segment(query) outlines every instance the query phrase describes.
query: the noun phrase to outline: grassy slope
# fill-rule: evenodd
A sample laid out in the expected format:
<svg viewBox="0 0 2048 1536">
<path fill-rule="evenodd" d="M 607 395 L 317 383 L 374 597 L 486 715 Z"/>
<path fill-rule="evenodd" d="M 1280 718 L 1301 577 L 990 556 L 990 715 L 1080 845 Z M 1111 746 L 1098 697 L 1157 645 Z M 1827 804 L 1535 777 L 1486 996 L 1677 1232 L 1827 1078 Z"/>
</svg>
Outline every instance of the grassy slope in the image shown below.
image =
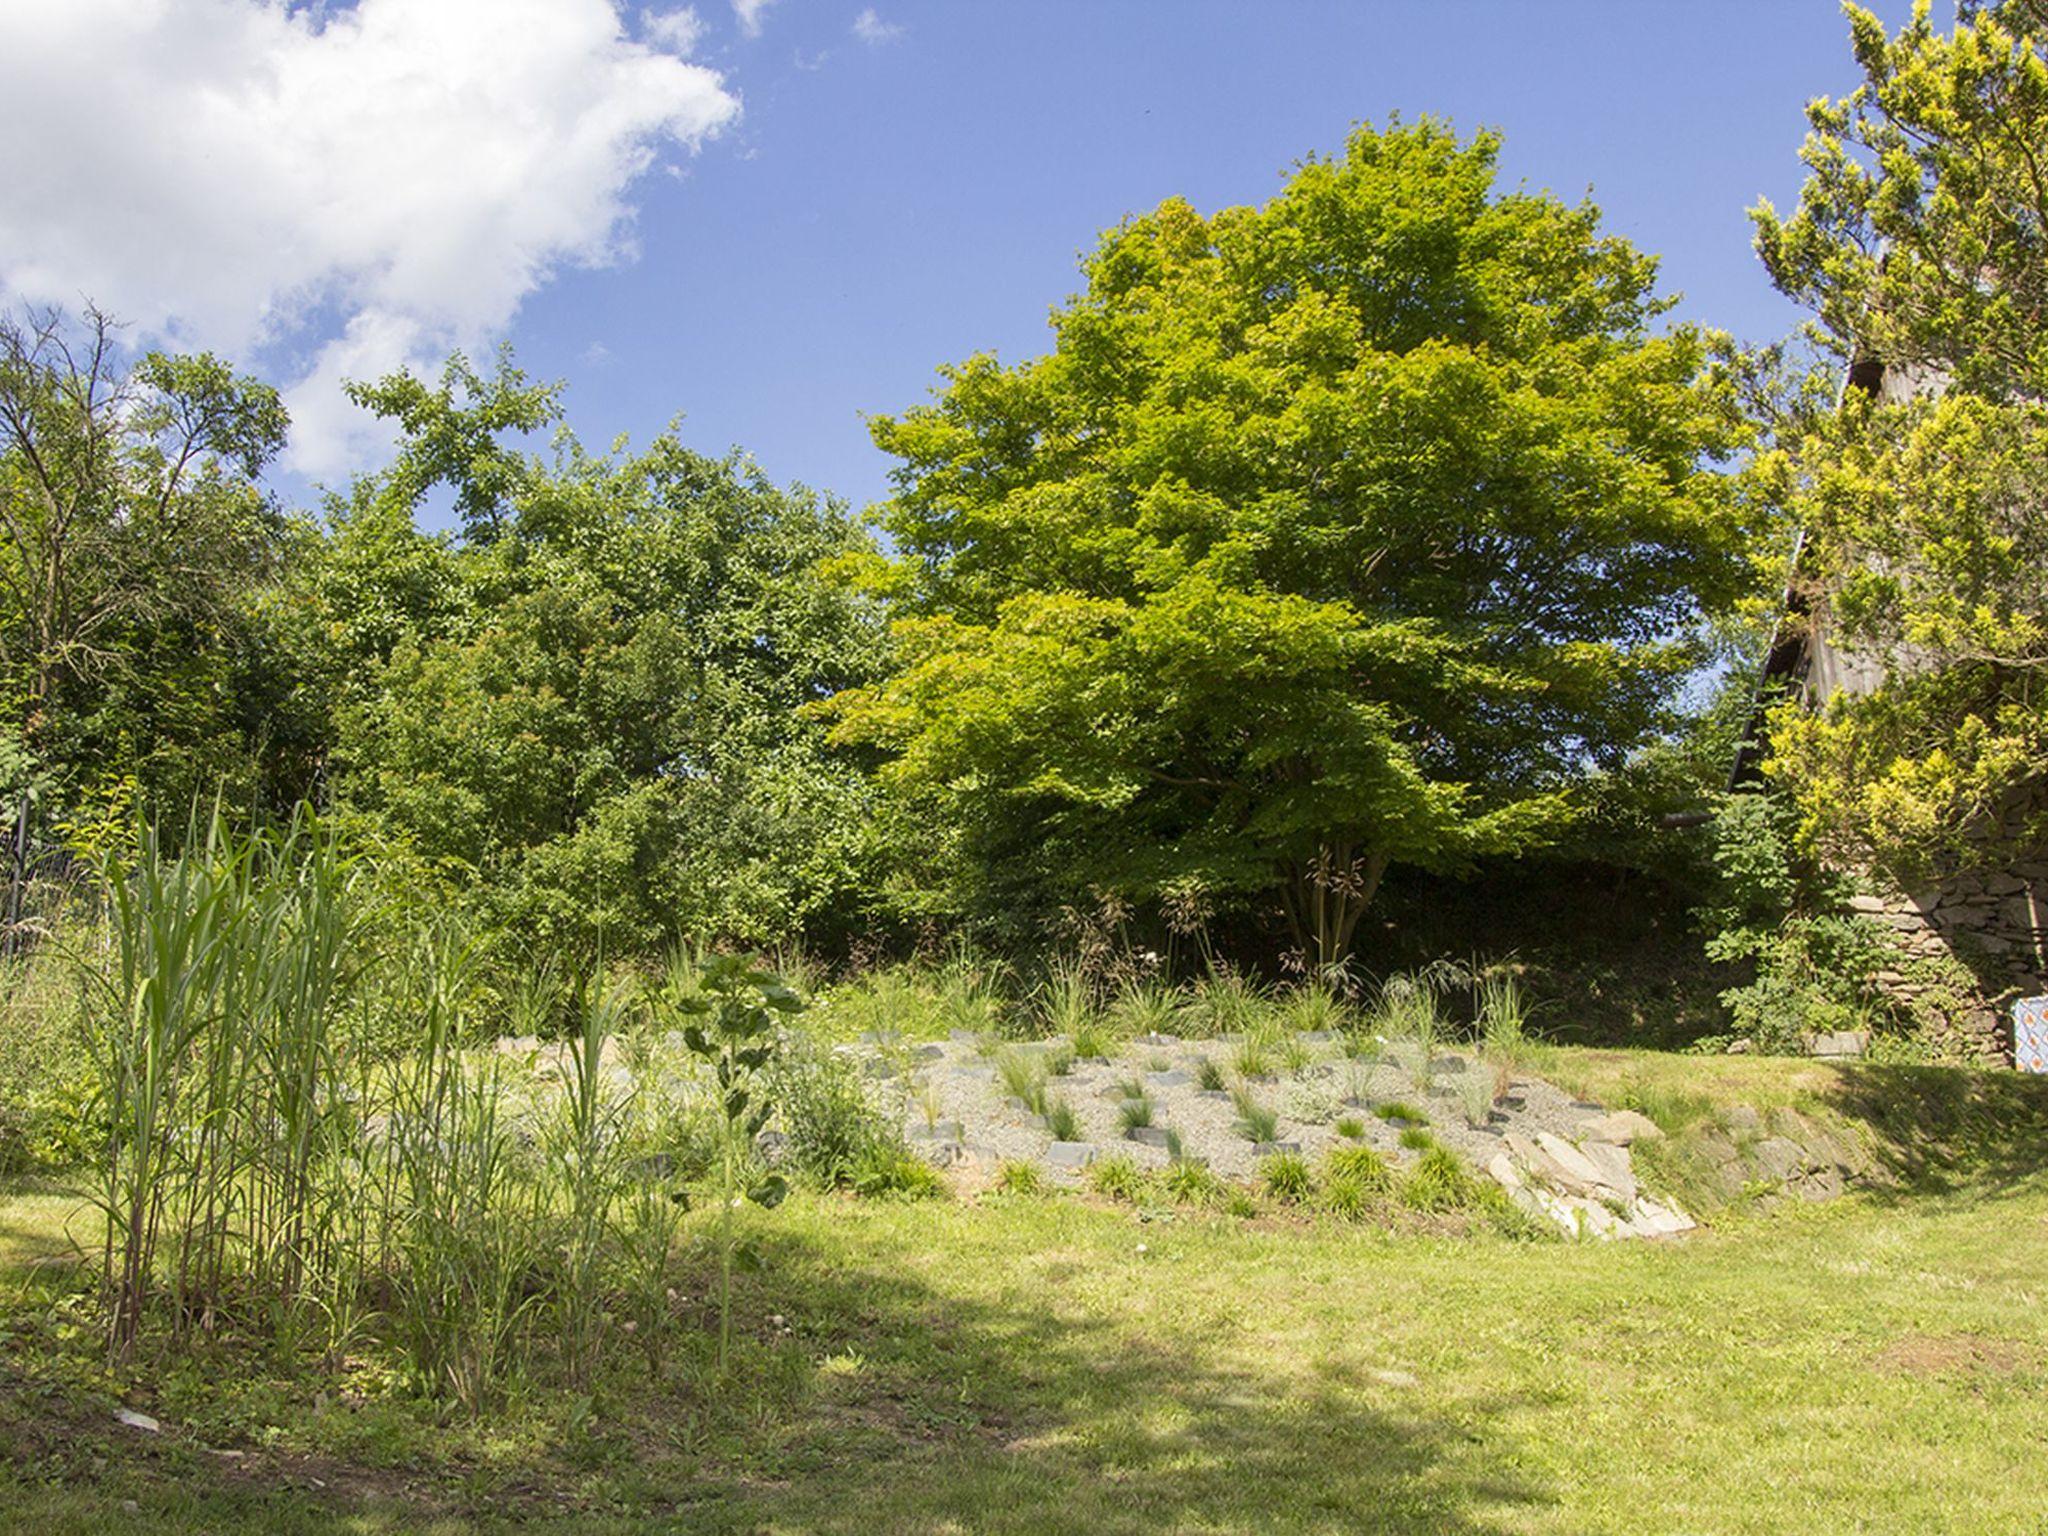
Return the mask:
<svg viewBox="0 0 2048 1536">
<path fill-rule="evenodd" d="M 523 1409 L 483 1429 L 437 1428 L 395 1408 L 309 1403 L 283 1386 L 220 1406 L 216 1380 L 155 1379 L 145 1396 L 172 1428 L 157 1441 L 110 1429 L 90 1383 L 49 1373 L 61 1352 L 37 1336 L 0 1345 L 0 1439 L 17 1453 L 0 1478 L 0 1527 L 47 1533 L 150 1527 L 158 1531 L 455 1530 L 548 1513 L 555 1529 L 872 1532 L 1410 1531 L 1441 1532 L 2037 1531 L 2047 1481 L 2048 1175 L 2024 1173 L 1992 1135 L 1944 1192 L 1790 1208 L 1670 1245 L 1512 1245 L 1206 1217 L 1157 1220 L 1064 1198 L 889 1207 L 802 1196 L 761 1224 L 772 1260 L 747 1303 L 753 1333 L 745 1388 L 709 1404 L 684 1392 L 604 1406 L 594 1431 L 566 1438 Z M 7 1298 L 64 1207 L 40 1195 L 0 1202 L 0 1300 Z M 1668 1091 L 1719 1092 L 1784 1085 L 1752 1064 L 1673 1063 Z M 1587 1059 L 1588 1084 L 1624 1069 L 1642 1083 L 1665 1063 Z M 1829 1074 L 1792 1093 L 1841 1094 L 1842 1074 Z M 225 1464 L 197 1444 L 251 1446 Z"/>
</svg>

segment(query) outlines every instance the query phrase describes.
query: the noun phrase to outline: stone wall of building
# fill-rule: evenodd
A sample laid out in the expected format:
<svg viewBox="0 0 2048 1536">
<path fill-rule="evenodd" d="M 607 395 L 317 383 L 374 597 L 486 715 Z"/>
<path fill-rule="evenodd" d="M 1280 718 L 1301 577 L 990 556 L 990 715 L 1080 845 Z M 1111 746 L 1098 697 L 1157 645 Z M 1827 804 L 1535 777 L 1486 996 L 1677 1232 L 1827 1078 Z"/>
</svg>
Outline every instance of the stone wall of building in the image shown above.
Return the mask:
<svg viewBox="0 0 2048 1536">
<path fill-rule="evenodd" d="M 2017 998 L 2048 993 L 2048 851 L 2037 831 L 2048 821 L 2048 781 L 2038 781 L 2016 792 L 1970 835 L 1980 851 L 1966 869 L 1911 892 L 1887 890 L 1854 898 L 1852 907 L 1891 928 L 1898 936 L 1905 961 L 1879 977 L 1888 992 L 1913 1009 L 1940 1044 L 1958 1053 L 2008 1064 L 2012 1061 L 2011 1006 Z"/>
</svg>

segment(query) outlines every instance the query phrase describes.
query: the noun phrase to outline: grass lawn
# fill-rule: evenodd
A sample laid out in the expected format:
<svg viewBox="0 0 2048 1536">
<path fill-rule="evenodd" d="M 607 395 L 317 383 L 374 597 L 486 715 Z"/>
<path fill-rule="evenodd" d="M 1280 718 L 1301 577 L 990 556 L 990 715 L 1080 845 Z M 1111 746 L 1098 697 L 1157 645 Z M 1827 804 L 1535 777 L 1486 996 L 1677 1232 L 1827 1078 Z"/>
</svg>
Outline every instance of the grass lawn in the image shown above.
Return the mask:
<svg viewBox="0 0 2048 1536">
<path fill-rule="evenodd" d="M 627 1368 L 587 1406 L 537 1394 L 478 1424 L 444 1422 L 374 1378 L 142 1365 L 124 1395 L 165 1421 L 153 1437 L 111 1423 L 122 1392 L 90 1366 L 84 1330 L 41 1315 L 55 1235 L 74 1203 L 43 1188 L 0 1193 L 0 1307 L 19 1320 L 0 1336 L 0 1529 L 41 1532 L 457 1531 L 534 1524 L 567 1531 L 895 1532 L 2041 1532 L 2048 1492 L 2048 1176 L 1994 1164 L 1995 1177 L 1740 1215 L 1679 1243 L 1602 1245 L 1405 1234 L 1325 1223 L 1136 1211 L 1067 1195 L 891 1204 L 804 1195 L 753 1221 L 768 1258 L 745 1295 L 746 1346 L 735 1386 L 717 1390 L 700 1355 L 674 1361 L 658 1392 Z"/>
</svg>

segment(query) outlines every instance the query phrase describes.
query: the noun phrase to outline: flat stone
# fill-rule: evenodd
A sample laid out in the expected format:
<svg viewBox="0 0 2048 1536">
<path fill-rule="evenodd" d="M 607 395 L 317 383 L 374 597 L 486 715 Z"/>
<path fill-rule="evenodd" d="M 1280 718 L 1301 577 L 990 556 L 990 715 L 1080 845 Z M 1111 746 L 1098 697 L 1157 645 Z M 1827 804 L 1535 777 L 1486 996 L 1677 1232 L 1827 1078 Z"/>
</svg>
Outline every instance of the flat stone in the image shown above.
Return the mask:
<svg viewBox="0 0 2048 1536">
<path fill-rule="evenodd" d="M 1628 1150 L 1612 1143 L 1593 1141 L 1585 1144 L 1579 1149 L 1588 1161 L 1599 1169 L 1599 1184 L 1612 1191 L 1624 1201 L 1633 1201 L 1637 1193 L 1637 1184 Z"/>
<path fill-rule="evenodd" d="M 1737 1105 L 1725 1111 L 1722 1118 L 1725 1125 L 1736 1131 L 1752 1131 L 1762 1128 L 1762 1118 L 1755 1109 L 1746 1105 Z"/>
<path fill-rule="evenodd" d="M 951 1029 L 949 1033 L 949 1039 L 953 1042 L 959 1044 L 978 1044 L 980 1037 L 976 1032 L 964 1029 Z"/>
<path fill-rule="evenodd" d="M 1867 1050 L 1869 1035 L 1867 1031 L 1836 1031 L 1815 1034 L 1812 1038 L 1810 1049 L 1814 1057 L 1835 1059 L 1861 1057 Z"/>
<path fill-rule="evenodd" d="M 1195 1096 L 1199 1098 L 1214 1101 L 1230 1102 L 1233 1096 L 1227 1090 L 1215 1089 L 1213 1090 L 1199 1090 Z"/>
<path fill-rule="evenodd" d="M 1194 1077 L 1190 1072 L 1178 1069 L 1173 1069 L 1165 1071 L 1147 1074 L 1149 1085 L 1160 1088 L 1169 1088 L 1185 1086 L 1194 1082 Z"/>
<path fill-rule="evenodd" d="M 1880 915 L 1887 911 L 1889 905 L 1884 898 L 1865 894 L 1858 894 L 1849 898 L 1848 907 L 1850 911 L 1865 915 Z"/>
<path fill-rule="evenodd" d="M 1538 1132 L 1536 1139 L 1537 1145 L 1553 1164 L 1565 1171 L 1573 1181 L 1589 1188 L 1604 1183 L 1601 1168 L 1576 1146 L 1549 1132 Z"/>
<path fill-rule="evenodd" d="M 1770 1177 L 1789 1181 L 1802 1171 L 1807 1161 L 1805 1150 L 1796 1143 L 1780 1137 L 1769 1137 L 1758 1142 L 1751 1150 L 1751 1156 L 1758 1167 Z"/>
<path fill-rule="evenodd" d="M 943 1057 L 945 1053 L 942 1045 L 935 1043 L 925 1043 L 912 1048 L 909 1054 L 913 1060 L 930 1060 Z"/>
<path fill-rule="evenodd" d="M 1128 1129 L 1125 1133 L 1126 1139 L 1140 1144 L 1164 1148 L 1169 1144 L 1170 1131 L 1164 1126 L 1142 1126 Z"/>
<path fill-rule="evenodd" d="M 124 1408 L 116 1411 L 114 1417 L 122 1425 L 152 1434 L 160 1432 L 161 1428 L 160 1422 L 152 1416 Z"/>
<path fill-rule="evenodd" d="M 1405 1371 L 1385 1369 L 1375 1369 L 1370 1372 L 1373 1379 L 1383 1385 L 1400 1388 L 1413 1388 L 1420 1385 L 1420 1379 L 1411 1373 Z"/>
<path fill-rule="evenodd" d="M 1579 1125 L 1579 1138 L 1582 1143 L 1588 1140 L 1607 1143 L 1625 1148 L 1637 1141 L 1660 1141 L 1665 1133 L 1647 1116 L 1631 1110 L 1618 1110 L 1611 1113 L 1586 1120 Z"/>
<path fill-rule="evenodd" d="M 1338 1037 L 1337 1032 L 1330 1030 L 1313 1030 L 1301 1032 L 1297 1037 L 1305 1043 L 1321 1045 L 1334 1043 Z"/>
<path fill-rule="evenodd" d="M 1077 1169 L 1087 1166 L 1094 1160 L 1097 1150 L 1091 1143 L 1074 1141 L 1053 1141 L 1047 1151 L 1043 1160 L 1052 1168 Z"/>
<path fill-rule="evenodd" d="M 1697 1225 L 1689 1216 L 1675 1206 L 1646 1197 L 1637 1200 L 1633 1224 L 1647 1235 L 1668 1236 L 1693 1229 Z"/>
<path fill-rule="evenodd" d="M 1506 1151 L 1495 1154 L 1485 1167 L 1488 1174 L 1505 1189 L 1512 1192 L 1523 1188 L 1523 1182 L 1516 1168 L 1514 1160 Z"/>
<path fill-rule="evenodd" d="M 1253 1147 L 1254 1156 L 1261 1158 L 1286 1154 L 1297 1155 L 1301 1154 L 1301 1144 L 1297 1141 L 1286 1140 L 1280 1141 L 1255 1143 Z"/>
<path fill-rule="evenodd" d="M 1171 1034 L 1149 1033 L 1135 1037 L 1134 1043 L 1138 1046 L 1146 1048 L 1164 1048 L 1176 1046 L 1181 1043 L 1180 1037 Z"/>
<path fill-rule="evenodd" d="M 963 1128 L 961 1122 L 952 1120 L 942 1120 L 928 1125 L 921 1122 L 913 1126 L 910 1133 L 914 1139 L 934 1141 L 958 1141 L 962 1140 Z"/>
</svg>

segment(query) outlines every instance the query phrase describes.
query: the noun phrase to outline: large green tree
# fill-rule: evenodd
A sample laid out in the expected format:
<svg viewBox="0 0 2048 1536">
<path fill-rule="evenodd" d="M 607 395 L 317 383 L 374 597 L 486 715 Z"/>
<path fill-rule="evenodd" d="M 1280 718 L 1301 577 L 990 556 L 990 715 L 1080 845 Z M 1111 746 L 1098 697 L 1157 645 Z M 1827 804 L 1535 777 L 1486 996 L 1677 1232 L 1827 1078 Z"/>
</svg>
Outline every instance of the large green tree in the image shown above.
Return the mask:
<svg viewBox="0 0 2048 1536">
<path fill-rule="evenodd" d="M 1613 766 L 1662 727 L 1675 683 L 1698 664 L 1701 615 L 1727 604 L 1745 579 L 1748 514 L 1730 480 L 1709 470 L 1744 442 L 1734 388 L 1711 365 L 1709 336 L 1661 321 L 1654 260 L 1600 229 L 1596 208 L 1496 186 L 1497 139 L 1424 123 L 1355 131 L 1341 157 L 1306 161 L 1270 203 L 1203 216 L 1177 199 L 1110 232 L 1084 264 L 1085 290 L 1053 313 L 1054 350 L 1012 367 L 983 354 L 949 370 L 934 403 L 874 422 L 875 441 L 901 461 L 884 519 L 896 553 L 874 576 L 896 606 L 897 669 L 836 702 L 840 739 L 880 745 L 910 822 L 940 855 L 954 901 L 1067 899 L 1093 883 L 1148 897 L 1187 887 L 1280 897 L 1300 943 L 1322 962 L 1339 958 L 1389 864 L 1445 869 L 1554 841 L 1572 822 L 1587 771 Z"/>
<path fill-rule="evenodd" d="M 1870 692 L 1840 696 L 1819 716 L 1787 708 L 1776 722 L 1773 770 L 1797 796 L 1810 845 L 1881 866 L 1907 881 L 1970 853 L 1970 832 L 2019 784 L 2048 772 L 2048 369 L 2048 6 L 2036 0 L 1964 5 L 1952 31 L 1935 29 L 1924 1 L 1896 35 L 1871 13 L 1850 6 L 1851 41 L 1865 81 L 1845 98 L 1814 101 L 1804 157 L 1810 173 L 1792 214 L 1757 208 L 1758 247 L 1777 285 L 1818 312 L 1820 336 L 1847 362 L 1885 366 L 1895 387 L 1872 399 L 1852 390 L 1842 410 L 1806 433 L 1780 466 L 1807 536 L 1808 605 L 1836 646 L 1858 653 L 1879 678 Z"/>
<path fill-rule="evenodd" d="M 274 391 L 208 355 L 125 354 L 112 321 L 90 310 L 76 321 L 56 312 L 0 318 L 0 716 L 9 722 L 0 745 L 0 794 L 9 801 L 31 783 L 42 787 L 48 812 L 79 824 L 118 818 L 138 799 L 181 808 L 226 784 L 237 794 L 258 794 L 265 775 L 253 683 L 264 641 L 250 609 L 253 594 L 275 576 L 291 532 L 257 479 L 283 442 L 287 417 Z"/>
<path fill-rule="evenodd" d="M 681 933 L 771 943 L 855 914 L 865 855 L 865 778 L 799 707 L 871 677 L 881 635 L 870 602 L 820 574 L 825 563 L 871 547 L 843 506 L 803 491 L 778 489 L 742 458 L 707 459 L 665 433 L 641 451 L 591 455 L 563 434 L 549 459 L 529 454 L 504 435 L 556 423 L 554 395 L 506 364 L 485 377 L 457 358 L 437 385 L 398 375 L 358 393 L 401 427 L 394 467 L 358 483 L 337 513 L 332 540 L 297 583 L 301 672 L 335 722 L 328 780 L 334 800 L 370 834 L 394 839 L 468 892 L 497 930 L 525 938 L 632 951 Z M 465 531 L 444 537 L 419 532 L 414 512 L 437 484 L 453 491 Z"/>
</svg>

